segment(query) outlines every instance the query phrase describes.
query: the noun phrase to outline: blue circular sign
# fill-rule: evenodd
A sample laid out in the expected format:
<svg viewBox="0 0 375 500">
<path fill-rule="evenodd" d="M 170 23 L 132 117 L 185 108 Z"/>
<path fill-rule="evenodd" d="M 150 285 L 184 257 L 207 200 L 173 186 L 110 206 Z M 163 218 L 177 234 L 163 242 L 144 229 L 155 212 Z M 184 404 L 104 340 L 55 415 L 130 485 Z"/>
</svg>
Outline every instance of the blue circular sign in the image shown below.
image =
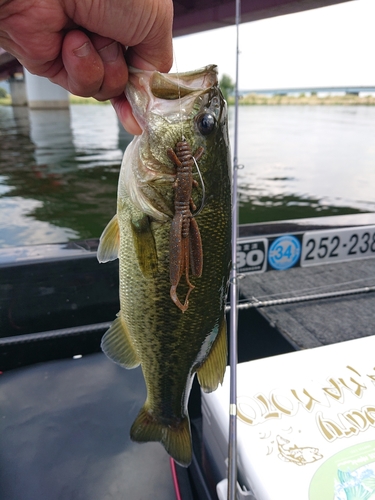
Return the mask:
<svg viewBox="0 0 375 500">
<path fill-rule="evenodd" d="M 268 259 L 270 266 L 277 270 L 284 270 L 288 269 L 292 267 L 297 263 L 299 258 L 301 254 L 301 244 L 299 240 L 295 237 L 290 235 L 284 235 L 286 236 L 281 236 L 275 240 L 274 240 L 269 249 L 268 255 Z"/>
</svg>

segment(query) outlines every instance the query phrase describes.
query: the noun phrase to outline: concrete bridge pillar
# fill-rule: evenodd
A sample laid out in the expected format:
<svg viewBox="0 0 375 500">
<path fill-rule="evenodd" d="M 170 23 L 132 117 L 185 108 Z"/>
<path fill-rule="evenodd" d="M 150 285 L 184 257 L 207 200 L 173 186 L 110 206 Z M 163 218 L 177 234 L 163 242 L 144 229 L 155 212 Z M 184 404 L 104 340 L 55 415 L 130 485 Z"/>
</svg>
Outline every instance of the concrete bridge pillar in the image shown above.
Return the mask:
<svg viewBox="0 0 375 500">
<path fill-rule="evenodd" d="M 12 101 L 12 106 L 27 106 L 27 102 L 28 102 L 27 98 L 26 87 L 24 78 L 20 79 L 13 77 L 9 79 L 10 92 Z"/>
<path fill-rule="evenodd" d="M 69 93 L 61 87 L 51 82 L 46 78 L 33 75 L 24 69 L 27 96 L 28 100 L 28 104 L 31 109 L 64 109 L 69 108 Z"/>
</svg>

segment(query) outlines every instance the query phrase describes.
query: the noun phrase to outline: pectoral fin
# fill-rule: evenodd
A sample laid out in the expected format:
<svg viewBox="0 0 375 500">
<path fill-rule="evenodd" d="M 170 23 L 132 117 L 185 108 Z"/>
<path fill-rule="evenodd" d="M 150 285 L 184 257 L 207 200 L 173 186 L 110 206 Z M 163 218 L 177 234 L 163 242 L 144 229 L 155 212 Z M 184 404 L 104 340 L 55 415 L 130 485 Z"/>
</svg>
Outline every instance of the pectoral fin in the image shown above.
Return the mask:
<svg viewBox="0 0 375 500">
<path fill-rule="evenodd" d="M 114 362 L 124 367 L 129 369 L 137 367 L 140 363 L 139 359 L 132 342 L 126 325 L 120 313 L 118 313 L 117 317 L 113 322 L 110 327 L 102 338 L 101 347 L 104 353 Z"/>
<path fill-rule="evenodd" d="M 97 253 L 97 258 L 100 263 L 103 263 L 114 260 L 119 257 L 118 256 L 120 241 L 120 237 L 117 213 L 111 220 L 106 227 L 103 232 L 100 238 L 100 241 Z"/>
<path fill-rule="evenodd" d="M 158 264 L 156 247 L 154 237 L 152 233 L 149 217 L 145 215 L 137 219 L 132 219 L 131 224 L 135 249 L 138 260 L 139 266 L 143 274 L 147 278 L 152 277 L 157 271 Z"/>
<path fill-rule="evenodd" d="M 213 392 L 223 380 L 227 361 L 227 347 L 226 324 L 225 318 L 224 316 L 220 325 L 219 332 L 206 359 L 197 371 L 197 376 L 201 387 L 204 392 Z"/>
</svg>

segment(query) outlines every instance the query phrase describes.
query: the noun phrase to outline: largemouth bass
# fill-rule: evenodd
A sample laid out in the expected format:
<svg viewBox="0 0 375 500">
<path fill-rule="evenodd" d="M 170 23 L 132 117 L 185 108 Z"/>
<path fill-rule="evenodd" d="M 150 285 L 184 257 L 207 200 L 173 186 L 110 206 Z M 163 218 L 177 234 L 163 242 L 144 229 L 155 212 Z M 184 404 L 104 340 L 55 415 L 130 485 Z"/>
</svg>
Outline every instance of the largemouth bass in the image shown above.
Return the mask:
<svg viewBox="0 0 375 500">
<path fill-rule="evenodd" d="M 141 365 L 147 389 L 147 399 L 131 428 L 131 439 L 138 442 L 159 441 L 178 464 L 189 466 L 192 455 L 191 435 L 187 404 L 193 378 L 196 372 L 201 386 L 207 392 L 215 390 L 223 378 L 227 356 L 225 305 L 230 265 L 231 209 L 230 155 L 228 143 L 226 103 L 218 87 L 216 66 L 209 66 L 197 71 L 175 74 L 131 70 L 126 92 L 134 114 L 143 131 L 126 149 L 119 176 L 117 212 L 102 234 L 98 251 L 98 259 L 101 263 L 119 257 L 120 277 L 120 311 L 102 341 L 102 350 L 115 362 L 127 368 Z M 188 148 L 189 171 L 186 178 L 183 152 L 175 146 L 179 143 Z M 179 196 L 183 197 L 185 205 L 180 205 Z M 201 180 L 197 172 L 196 164 L 201 172 Z"/>
</svg>

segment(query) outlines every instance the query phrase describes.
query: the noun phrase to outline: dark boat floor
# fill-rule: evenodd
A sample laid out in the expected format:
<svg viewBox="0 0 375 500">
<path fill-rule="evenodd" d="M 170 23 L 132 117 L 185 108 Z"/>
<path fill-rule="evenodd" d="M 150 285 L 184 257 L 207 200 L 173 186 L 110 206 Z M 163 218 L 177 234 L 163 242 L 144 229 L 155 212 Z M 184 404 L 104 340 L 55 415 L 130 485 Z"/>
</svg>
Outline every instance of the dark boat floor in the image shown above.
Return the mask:
<svg viewBox="0 0 375 500">
<path fill-rule="evenodd" d="M 160 499 L 167 500 L 176 498 L 173 488 L 168 456 L 159 443 L 141 444 L 130 442 L 129 429 L 146 396 L 141 369 L 126 370 L 111 362 L 102 353 L 88 354 L 79 359 L 72 359 L 73 354 L 91 352 L 99 349 L 100 339 L 106 327 L 102 324 L 65 331 L 59 330 L 45 334 L 30 335 L 23 341 L 22 336 L 5 339 L 0 347 L 0 389 L 0 498 L 6 500 L 85 500 Z M 207 470 L 203 466 L 199 384 L 194 381 L 189 403 L 189 412 L 192 422 L 194 453 L 192 466 L 187 469 L 176 467 L 182 500 L 216 500 L 215 483 L 207 482 Z M 239 362 L 291 351 L 293 347 L 254 310 L 240 312 L 239 337 Z M 247 333 L 249 325 L 253 328 L 250 341 Z"/>
<path fill-rule="evenodd" d="M 117 500 L 129 498 L 133 500 L 175 499 L 168 456 L 159 443 L 141 444 L 130 442 L 129 429 L 145 399 L 145 387 L 140 369 L 125 370 L 111 362 L 103 354 L 99 353 L 76 359 L 52 361 L 5 372 L 0 377 L 0 497 L 5 500 L 33 500 L 37 499 L 60 500 Z"/>
<path fill-rule="evenodd" d="M 351 295 L 260 308 L 258 310 L 270 324 L 278 331 L 297 349 L 310 348 L 367 336 L 375 334 L 375 291 L 356 295 Z M 287 271 L 275 271 L 245 276 L 240 282 L 240 290 L 243 297 L 248 300 L 254 297 L 261 301 L 324 292 L 352 289 L 375 285 L 375 258 L 302 268 L 294 268 Z"/>
</svg>

